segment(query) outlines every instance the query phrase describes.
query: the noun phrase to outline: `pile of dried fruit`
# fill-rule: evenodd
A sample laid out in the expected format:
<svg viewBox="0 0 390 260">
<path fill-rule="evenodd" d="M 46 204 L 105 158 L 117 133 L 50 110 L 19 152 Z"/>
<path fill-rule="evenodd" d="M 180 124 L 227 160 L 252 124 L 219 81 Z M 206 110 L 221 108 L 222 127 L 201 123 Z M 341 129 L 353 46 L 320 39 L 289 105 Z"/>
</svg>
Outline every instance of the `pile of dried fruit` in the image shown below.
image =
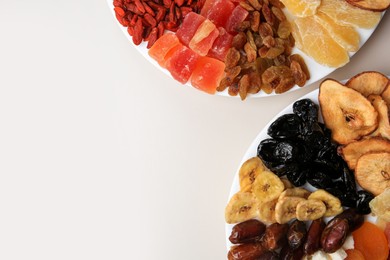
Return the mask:
<svg viewBox="0 0 390 260">
<path fill-rule="evenodd" d="M 378 23 L 380 19 L 382 10 L 377 9 L 365 10 L 355 6 L 353 3 L 369 2 L 370 5 L 375 5 L 376 0 L 364 1 L 326 0 L 315 0 L 311 1 L 301 0 L 281 0 L 292 15 L 292 32 L 296 41 L 297 47 L 320 64 L 331 67 L 340 67 L 346 64 L 349 60 L 349 52 L 355 52 L 359 49 L 360 39 L 359 34 L 355 28 L 362 28 L 366 29 L 375 27 Z"/>
<path fill-rule="evenodd" d="M 155 41 L 163 35 L 165 30 L 176 31 L 184 18 L 190 11 L 199 12 L 203 5 L 203 0 L 123 0 L 114 0 L 113 3 L 117 20 L 124 26 L 128 28 L 128 32 L 132 37 L 134 44 L 138 45 L 143 41 L 148 41 L 147 49 L 153 45 Z"/>
<path fill-rule="evenodd" d="M 285 114 L 273 122 L 268 129 L 268 133 L 272 138 L 261 141 L 258 147 L 258 156 L 245 161 L 239 171 L 240 190 L 232 196 L 226 208 L 225 215 L 226 222 L 230 224 L 249 221 L 256 219 L 273 227 L 278 227 L 292 222 L 290 228 L 295 227 L 295 232 L 279 231 L 289 243 L 279 251 L 267 245 L 267 237 L 263 231 L 256 233 L 252 239 L 247 238 L 243 241 L 231 240 L 234 245 L 229 252 L 228 259 L 280 259 L 301 259 L 304 255 L 312 257 L 308 259 L 387 259 L 389 252 L 386 236 L 390 237 L 390 174 L 390 129 L 389 118 L 390 80 L 381 73 L 371 71 L 361 73 L 353 77 L 344 85 L 334 80 L 327 79 L 321 83 L 318 97 L 324 124 L 318 123 L 318 109 L 316 104 L 306 98 L 293 104 L 293 114 Z M 386 227 L 385 232 L 371 223 L 365 223 L 358 229 L 363 222 L 365 214 L 372 213 L 377 217 L 377 221 Z M 306 226 L 299 221 L 313 221 L 311 226 L 318 231 L 315 236 L 310 236 L 310 228 L 306 236 Z M 346 237 L 352 232 L 355 246 L 339 249 L 347 244 Z M 233 228 L 232 237 L 241 237 L 234 232 L 252 233 L 244 230 L 245 225 Z M 321 218 L 337 215 L 333 220 L 329 221 L 326 228 Z M 316 247 L 312 250 L 301 244 L 313 240 Z M 291 238 L 301 238 L 300 246 L 294 247 Z M 372 241 L 367 240 L 368 231 L 377 237 Z M 343 211 L 343 205 L 350 208 Z M 299 186 L 306 184 L 307 189 Z M 273 241 L 277 241 L 274 234 Z"/>
<path fill-rule="evenodd" d="M 364 222 L 364 217 L 356 212 L 352 209 L 348 209 L 336 216 L 327 223 L 321 218 L 312 221 L 307 230 L 305 222 L 295 220 L 289 224 L 282 224 L 274 223 L 268 226 L 255 219 L 248 220 L 235 225 L 232 230 L 229 240 L 233 245 L 229 251 L 228 256 L 228 260 L 261 259 L 298 259 L 349 259 L 358 260 L 358 258 L 349 258 L 359 254 L 364 255 L 362 259 L 386 259 L 389 253 L 389 249 L 386 244 L 386 237 L 382 230 L 368 222 Z M 372 243 L 367 241 L 367 232 L 371 232 L 376 237 Z M 376 248 L 372 246 L 376 244 Z"/>
<path fill-rule="evenodd" d="M 234 36 L 232 45 L 225 60 L 226 70 L 226 75 L 222 80 L 217 90 L 224 91 L 227 87 L 229 95 L 236 96 L 238 93 L 243 101 L 248 94 L 255 94 L 262 90 L 268 94 L 274 91 L 278 94 L 283 93 L 291 89 L 294 85 L 303 86 L 310 77 L 310 74 L 303 59 L 297 54 L 291 56 L 295 41 L 291 33 L 291 25 L 282 11 L 283 5 L 279 0 L 268 1 L 248 0 L 240 1 L 240 4 L 248 13 L 249 19 L 244 20 L 234 28 L 238 34 Z"/>
<path fill-rule="evenodd" d="M 382 193 L 386 188 L 390 188 L 390 135 L 389 112 L 390 103 L 385 103 L 389 98 L 389 79 L 385 76 L 377 72 L 363 72 L 350 79 L 345 85 L 333 80 L 326 80 L 320 84 L 319 99 L 321 110 L 325 124 L 332 132 L 332 139 L 341 145 L 338 150 L 348 164 L 349 168 L 354 171 L 356 180 L 362 188 L 372 193 L 376 196 Z"/>
</svg>

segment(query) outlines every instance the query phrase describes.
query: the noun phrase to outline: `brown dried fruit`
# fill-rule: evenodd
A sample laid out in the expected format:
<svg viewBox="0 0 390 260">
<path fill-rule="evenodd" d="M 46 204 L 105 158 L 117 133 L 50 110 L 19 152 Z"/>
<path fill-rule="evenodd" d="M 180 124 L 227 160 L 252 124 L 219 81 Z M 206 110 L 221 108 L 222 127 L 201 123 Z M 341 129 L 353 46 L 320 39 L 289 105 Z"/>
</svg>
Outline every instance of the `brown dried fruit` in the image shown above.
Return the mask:
<svg viewBox="0 0 390 260">
<path fill-rule="evenodd" d="M 273 30 L 270 24 L 264 22 L 259 25 L 259 34 L 263 39 L 268 36 L 274 36 Z"/>
<path fill-rule="evenodd" d="M 248 0 L 249 4 L 255 9 L 258 11 L 262 8 L 262 6 L 258 0 Z"/>
<path fill-rule="evenodd" d="M 256 50 L 252 48 L 252 46 L 247 42 L 244 47 L 245 52 L 247 57 L 247 61 L 250 62 L 252 62 L 256 60 L 257 54 Z"/>
<path fill-rule="evenodd" d="M 232 82 L 241 72 L 241 67 L 239 66 L 235 66 L 235 67 L 227 69 L 226 72 L 226 78 L 229 78 Z"/>
<path fill-rule="evenodd" d="M 305 74 L 308 81 L 310 78 L 310 73 L 305 62 L 302 57 L 298 54 L 294 54 L 289 57 L 289 58 L 291 62 L 294 61 L 298 62 L 302 70 Z"/>
<path fill-rule="evenodd" d="M 274 47 L 276 45 L 276 41 L 272 36 L 268 36 L 263 39 L 263 44 L 269 48 Z"/>
<path fill-rule="evenodd" d="M 292 30 L 290 22 L 286 20 L 279 22 L 279 25 L 277 33 L 278 36 L 283 39 L 287 39 L 290 35 Z"/>
<path fill-rule="evenodd" d="M 349 227 L 348 222 L 346 219 L 337 218 L 333 218 L 327 225 L 324 230 L 321 236 L 321 242 L 322 250 L 327 253 L 332 253 L 338 250 L 344 243 L 347 235 L 349 231 Z"/>
<path fill-rule="evenodd" d="M 362 155 L 358 160 L 355 170 L 355 176 L 357 181 L 362 188 L 372 193 L 376 196 L 382 193 L 385 189 L 390 188 L 390 153 L 386 152 L 379 152 L 377 153 L 370 153 Z"/>
<path fill-rule="evenodd" d="M 341 155 L 348 165 L 351 170 L 355 169 L 357 161 L 362 155 L 367 153 L 382 152 L 390 152 L 390 141 L 383 138 L 377 137 L 370 137 L 372 138 L 367 138 L 357 141 L 351 143 L 345 146 L 339 146 L 337 151 Z"/>
<path fill-rule="evenodd" d="M 250 19 L 251 29 L 252 31 L 257 32 L 259 28 L 260 20 L 260 12 L 256 11 L 255 11 L 251 13 Z"/>
<path fill-rule="evenodd" d="M 243 259 L 241 260 L 248 259 L 256 259 L 266 252 L 267 250 L 258 242 L 250 242 L 252 243 L 247 243 L 236 246 L 233 246 L 228 253 L 230 258 L 228 259 L 235 259 L 233 260 Z"/>
<path fill-rule="evenodd" d="M 241 56 L 238 50 L 234 48 L 230 48 L 228 51 L 228 52 L 225 59 L 225 64 L 226 68 L 231 68 L 237 65 L 240 59 L 240 55 Z"/>
<path fill-rule="evenodd" d="M 245 100 L 247 96 L 248 89 L 250 84 L 249 76 L 250 75 L 247 74 L 243 75 L 238 84 L 239 89 L 239 93 L 241 100 Z"/>
<path fill-rule="evenodd" d="M 324 220 L 321 218 L 316 220 L 312 221 L 307 234 L 307 239 L 304 245 L 304 250 L 305 254 L 310 255 L 314 253 L 318 250 L 320 249 L 320 241 L 321 235 L 326 226 Z"/>
<path fill-rule="evenodd" d="M 378 124 L 378 114 L 370 102 L 358 92 L 345 86 L 334 80 L 328 79 L 321 83 L 319 90 L 319 101 L 325 124 L 332 132 L 332 139 L 341 144 L 347 144 L 360 139 L 361 137 L 371 133 L 375 130 Z"/>
<path fill-rule="evenodd" d="M 279 21 L 285 21 L 286 19 L 286 17 L 281 9 L 277 7 L 274 6 L 271 8 L 272 12 Z"/>
<path fill-rule="evenodd" d="M 382 98 L 381 96 L 377 95 L 369 95 L 368 98 L 378 113 L 379 122 L 377 128 L 374 132 L 369 135 L 374 136 L 378 136 L 386 138 L 390 141 L 390 124 L 389 119 L 390 119 L 389 115 L 389 111 L 388 107 L 386 103 Z"/>
<path fill-rule="evenodd" d="M 240 1 L 239 4 L 239 5 L 245 9 L 245 10 L 250 11 L 254 11 L 255 9 L 249 4 L 244 1 Z"/>
<path fill-rule="evenodd" d="M 294 78 L 295 84 L 296 84 L 301 87 L 304 86 L 307 80 L 306 74 L 303 71 L 299 63 L 298 62 L 293 60 L 292 62 L 291 60 L 290 68 L 292 72 Z"/>
<path fill-rule="evenodd" d="M 284 246 L 287 242 L 287 237 L 286 237 L 289 226 L 288 224 L 283 224 L 273 223 L 267 227 L 264 235 L 262 238 L 262 244 L 267 250 L 271 250 L 273 251 Z"/>
<path fill-rule="evenodd" d="M 264 232 L 266 228 L 266 226 L 261 222 L 257 220 L 253 219 L 252 219 L 240 223 L 235 225 L 232 229 L 231 235 L 229 237 L 230 242 L 234 244 L 244 243 L 255 240 L 256 238 L 260 238 L 260 237 Z"/>
<path fill-rule="evenodd" d="M 383 94 L 382 93 L 386 88 L 389 84 L 389 79 L 384 75 L 378 72 L 374 71 L 366 71 L 356 75 L 347 81 L 346 86 L 355 90 L 359 92 L 366 97 L 367 97 L 372 94 L 379 95 Z"/>
<path fill-rule="evenodd" d="M 360 1 L 354 0 L 346 0 L 348 3 L 359 8 L 372 11 L 379 12 L 385 11 L 390 5 L 390 0 L 358 0 Z"/>
<path fill-rule="evenodd" d="M 237 50 L 239 49 L 243 49 L 244 46 L 247 41 L 246 34 L 243 32 L 239 32 L 238 34 L 233 37 L 232 43 L 232 47 L 236 48 Z"/>
</svg>

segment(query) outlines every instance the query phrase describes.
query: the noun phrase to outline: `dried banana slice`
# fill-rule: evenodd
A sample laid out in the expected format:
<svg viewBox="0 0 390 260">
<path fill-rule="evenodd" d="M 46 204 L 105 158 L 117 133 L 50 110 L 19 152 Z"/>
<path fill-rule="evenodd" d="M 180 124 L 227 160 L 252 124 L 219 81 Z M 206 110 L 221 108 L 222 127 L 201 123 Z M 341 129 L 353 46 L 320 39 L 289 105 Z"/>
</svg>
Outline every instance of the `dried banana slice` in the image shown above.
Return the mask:
<svg viewBox="0 0 390 260">
<path fill-rule="evenodd" d="M 384 152 L 380 152 L 378 153 L 371 153 L 362 155 L 358 160 L 355 171 L 355 176 L 357 181 L 362 188 L 372 193 L 376 196 L 382 193 L 385 189 L 390 188 L 390 153 Z"/>
<path fill-rule="evenodd" d="M 298 204 L 296 210 L 296 215 L 298 220 L 303 221 L 315 220 L 319 218 L 323 217 L 326 211 L 326 207 L 324 203 L 320 200 L 314 199 L 309 199 L 311 200 L 306 200 L 299 203 Z"/>
<path fill-rule="evenodd" d="M 276 222 L 275 215 L 275 209 L 278 199 L 276 199 L 274 200 L 262 203 L 259 204 L 258 213 L 258 218 L 263 222 L 271 224 Z"/>
<path fill-rule="evenodd" d="M 359 139 L 363 136 L 369 134 L 375 130 L 378 124 L 378 113 L 369 101 L 360 93 L 350 88 L 344 86 L 335 80 L 327 79 L 321 83 L 319 90 L 319 99 L 321 110 L 325 124 L 332 132 L 332 138 L 337 142 L 341 144 L 347 144 Z"/>
<path fill-rule="evenodd" d="M 254 218 L 258 215 L 258 211 L 257 207 L 256 200 L 252 193 L 246 192 L 238 192 L 231 198 L 225 210 L 225 221 L 230 224 L 241 222 Z"/>
<path fill-rule="evenodd" d="M 390 222 L 390 188 L 387 188 L 384 192 L 377 196 L 372 200 L 371 200 L 369 204 L 373 214 L 379 217 L 377 218 L 386 222 Z"/>
<path fill-rule="evenodd" d="M 385 90 L 389 83 L 389 82 L 388 78 L 384 75 L 378 72 L 374 71 L 366 71 L 356 75 L 347 81 L 346 86 L 353 89 L 357 91 L 366 97 L 367 97 L 372 94 L 376 95 L 380 95 Z"/>
<path fill-rule="evenodd" d="M 287 189 L 280 194 L 279 199 L 286 197 L 298 197 L 307 199 L 311 193 L 311 192 L 303 188 L 297 187 L 293 188 L 291 188 Z"/>
<path fill-rule="evenodd" d="M 379 118 L 379 122 L 378 127 L 371 135 L 372 136 L 380 136 L 386 138 L 390 141 L 390 128 L 389 115 L 389 111 L 388 107 L 386 103 L 382 98 L 381 96 L 377 95 L 370 95 L 368 98 L 376 110 L 377 110 Z"/>
<path fill-rule="evenodd" d="M 277 223 L 282 224 L 286 223 L 291 220 L 295 218 L 296 218 L 296 208 L 299 203 L 306 200 L 304 198 L 294 197 L 285 197 L 283 198 L 278 200 L 275 207 L 275 218 Z"/>
<path fill-rule="evenodd" d="M 254 194 L 258 202 L 261 203 L 274 200 L 278 198 L 283 191 L 284 189 L 284 185 L 283 183 L 278 176 L 273 173 L 269 171 L 263 171 L 259 177 L 255 179 L 255 180 L 252 186 L 252 191 Z"/>
<path fill-rule="evenodd" d="M 243 163 L 239 171 L 239 175 L 240 187 L 242 189 L 248 185 L 252 185 L 256 178 L 260 173 L 266 169 L 266 168 L 263 163 L 259 157 L 252 157 Z"/>
<path fill-rule="evenodd" d="M 349 144 L 345 146 L 338 146 L 338 152 L 343 158 L 346 162 L 351 170 L 355 169 L 357 161 L 363 154 L 375 152 L 390 152 L 390 141 L 380 137 L 369 137 L 371 138 L 366 138 Z"/>
<path fill-rule="evenodd" d="M 320 189 L 310 194 L 310 195 L 307 200 L 311 200 L 314 199 L 322 201 L 325 205 L 326 207 L 326 211 L 324 215 L 326 217 L 334 216 L 342 212 L 343 210 L 340 200 L 336 197 L 324 190 Z"/>
</svg>

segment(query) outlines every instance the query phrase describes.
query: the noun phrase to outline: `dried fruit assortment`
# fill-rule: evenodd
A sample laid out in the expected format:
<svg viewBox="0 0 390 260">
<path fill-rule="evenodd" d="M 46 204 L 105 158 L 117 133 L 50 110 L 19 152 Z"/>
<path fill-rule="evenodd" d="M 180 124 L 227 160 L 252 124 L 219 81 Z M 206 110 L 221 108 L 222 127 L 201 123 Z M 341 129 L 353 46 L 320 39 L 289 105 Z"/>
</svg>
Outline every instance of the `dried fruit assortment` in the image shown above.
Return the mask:
<svg viewBox="0 0 390 260">
<path fill-rule="evenodd" d="M 239 96 L 243 101 L 248 95 L 262 92 L 268 94 L 273 93 L 278 94 L 286 92 L 295 86 L 304 86 L 311 76 L 303 58 L 293 49 L 295 45 L 319 64 L 332 67 L 340 67 L 349 61 L 350 52 L 356 52 L 360 45 L 360 35 L 355 28 L 373 28 L 380 20 L 382 11 L 388 8 L 390 0 L 365 0 L 357 1 L 335 0 L 296 1 L 286 0 L 113 0 L 114 12 L 119 22 L 126 27 L 135 45 L 147 40 L 147 49 L 151 48 L 167 31 L 176 32 L 181 44 L 191 50 L 191 54 L 194 59 L 206 56 L 225 63 L 222 77 L 213 78 L 207 70 L 190 84 L 208 93 L 225 92 L 232 96 Z M 171 66 L 156 60 L 165 68 L 174 67 L 175 72 L 169 71 L 174 78 L 184 84 L 191 78 L 191 68 L 178 71 L 178 66 L 185 66 L 182 56 L 171 60 Z M 166 48 L 169 43 L 177 47 L 175 42 L 160 43 L 155 49 Z M 217 71 L 221 68 L 220 63 L 207 60 L 218 66 Z M 190 52 L 186 49 L 182 50 L 186 58 Z M 204 75 L 208 75 L 206 84 L 202 82 Z M 169 59 L 169 55 L 163 62 Z"/>
<path fill-rule="evenodd" d="M 230 200 L 225 210 L 225 219 L 228 224 L 238 225 L 231 237 L 239 237 L 237 233 L 250 234 L 250 238 L 230 240 L 233 245 L 228 254 L 228 259 L 388 259 L 390 246 L 386 237 L 390 232 L 390 154 L 389 150 L 390 140 L 387 136 L 388 112 L 390 105 L 382 97 L 390 87 L 390 79 L 378 72 L 370 71 L 361 73 L 352 78 L 345 84 L 329 79 L 321 83 L 318 96 L 319 107 L 309 99 L 303 99 L 294 103 L 292 107 L 293 113 L 280 116 L 269 127 L 267 132 L 270 138 L 262 140 L 258 146 L 257 155 L 244 162 L 239 171 L 239 190 Z M 365 221 L 365 215 L 371 213 L 376 216 L 378 224 L 387 231 L 383 231 L 377 226 Z M 318 113 L 321 112 L 324 123 L 318 121 Z M 367 238 L 369 233 L 376 237 L 372 240 Z M 374 102 L 379 100 L 382 105 L 375 106 Z M 339 134 L 340 128 L 345 133 Z M 329 217 L 334 217 L 326 222 Z"/>
</svg>

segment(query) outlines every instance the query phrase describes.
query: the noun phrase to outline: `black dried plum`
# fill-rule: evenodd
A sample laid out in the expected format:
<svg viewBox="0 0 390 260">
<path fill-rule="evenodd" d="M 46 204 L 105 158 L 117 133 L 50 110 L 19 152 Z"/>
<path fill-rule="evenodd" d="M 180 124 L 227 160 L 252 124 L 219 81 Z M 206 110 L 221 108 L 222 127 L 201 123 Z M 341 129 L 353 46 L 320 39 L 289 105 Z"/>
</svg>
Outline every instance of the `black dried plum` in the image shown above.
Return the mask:
<svg viewBox="0 0 390 260">
<path fill-rule="evenodd" d="M 291 171 L 286 173 L 286 175 L 288 179 L 293 185 L 298 187 L 303 185 L 305 184 L 307 180 L 306 171 L 302 170 L 299 168 L 295 171 Z"/>
<path fill-rule="evenodd" d="M 302 125 L 302 121 L 297 115 L 293 114 L 286 114 L 281 116 L 272 123 L 268 129 L 268 135 L 276 139 L 284 139 L 289 138 L 296 137 L 300 135 Z"/>
<path fill-rule="evenodd" d="M 324 189 L 328 187 L 332 187 L 333 182 L 327 171 L 326 167 L 322 167 L 318 165 L 316 166 L 311 165 L 311 166 L 306 168 L 305 171 L 307 172 L 306 175 L 307 181 L 314 187 L 320 189 Z"/>
<path fill-rule="evenodd" d="M 280 164 L 276 166 L 268 167 L 270 170 L 278 176 L 280 177 L 285 175 L 289 175 L 290 173 L 298 171 L 299 169 L 298 163 L 290 163 L 288 164 Z"/>
<path fill-rule="evenodd" d="M 373 194 L 369 192 L 364 190 L 361 190 L 357 192 L 358 200 L 357 198 L 356 208 L 358 213 L 361 214 L 367 214 L 371 213 L 371 210 L 369 206 L 369 202 L 374 198 L 374 195 Z"/>
<path fill-rule="evenodd" d="M 343 167 L 343 171 L 341 175 L 341 179 L 343 182 L 346 188 L 346 191 L 351 192 L 356 192 L 356 183 L 354 178 L 354 174 L 350 171 L 346 163 L 344 163 Z"/>
<path fill-rule="evenodd" d="M 356 193 L 352 192 L 346 192 L 346 191 L 339 188 L 340 187 L 333 188 L 326 188 L 326 191 L 340 199 L 341 203 L 343 206 L 355 208 L 356 207 L 357 195 Z"/>
<path fill-rule="evenodd" d="M 262 141 L 259 143 L 257 151 L 257 156 L 262 159 L 262 161 L 267 165 L 265 166 L 269 167 L 273 165 L 276 166 L 278 165 L 278 161 L 274 157 L 274 150 L 278 143 L 278 141 L 274 139 L 266 139 Z"/>
<path fill-rule="evenodd" d="M 293 143 L 289 142 L 281 142 L 277 144 L 274 151 L 274 156 L 276 159 L 277 160 L 281 162 L 291 162 L 296 160 L 299 156 L 299 150 Z"/>
<path fill-rule="evenodd" d="M 298 116 L 304 121 L 309 121 L 316 122 L 318 119 L 318 107 L 314 102 L 309 99 L 303 99 L 296 101 L 293 105 L 293 112 Z"/>
</svg>

